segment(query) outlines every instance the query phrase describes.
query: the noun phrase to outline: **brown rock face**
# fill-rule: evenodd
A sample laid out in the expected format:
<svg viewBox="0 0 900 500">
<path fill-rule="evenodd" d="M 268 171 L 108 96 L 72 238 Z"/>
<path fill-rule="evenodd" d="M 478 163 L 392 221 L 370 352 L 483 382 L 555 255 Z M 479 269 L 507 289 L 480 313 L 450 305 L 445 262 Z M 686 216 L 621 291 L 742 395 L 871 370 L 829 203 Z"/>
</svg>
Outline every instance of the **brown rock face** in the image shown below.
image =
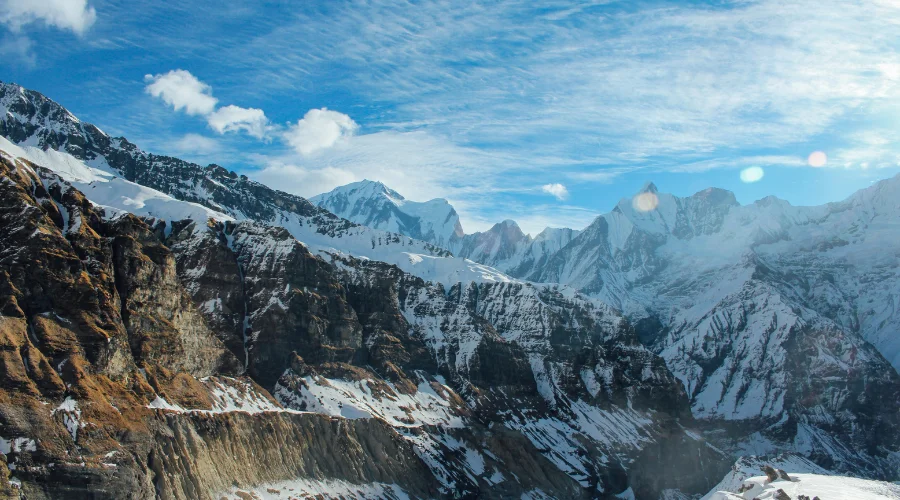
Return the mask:
<svg viewBox="0 0 900 500">
<path fill-rule="evenodd" d="M 125 214 L 108 221 L 77 191 L 39 167 L 0 156 L 0 438 L 9 445 L 0 468 L 0 495 L 33 498 L 218 498 L 217 493 L 235 485 L 249 489 L 265 481 L 281 481 L 300 477 L 343 480 L 353 483 L 386 482 L 422 498 L 436 495 L 429 473 L 408 442 L 377 419 L 351 421 L 318 415 L 287 413 L 260 387 L 252 384 L 266 412 L 252 415 L 228 409 L 249 396 L 234 385 L 200 381 L 200 377 L 241 373 L 245 366 L 234 354 L 235 324 L 244 325 L 244 286 L 248 307 L 273 341 L 270 351 L 260 347 L 250 363 L 263 380 L 270 362 L 278 375 L 288 366 L 289 348 L 349 359 L 360 344 L 358 325 L 340 326 L 356 316 L 339 299 L 285 292 L 286 310 L 273 314 L 258 292 L 264 286 L 295 282 L 312 289 L 340 289 L 324 270 L 326 265 L 293 240 L 287 240 L 290 267 L 274 269 L 263 253 L 245 252 L 251 282 L 244 282 L 236 254 L 226 245 L 206 248 L 226 252 L 238 279 L 223 271 L 224 285 L 236 285 L 222 303 L 233 304 L 236 318 L 223 315 L 213 330 L 181 281 L 173 253 L 160 240 L 162 226 Z M 152 403 L 208 411 L 175 413 L 147 408 Z M 296 329 L 296 337 L 276 338 L 280 321 Z M 10 484 L 11 473 L 22 487 Z M 270 339 L 263 334 L 260 346 Z"/>
<path fill-rule="evenodd" d="M 353 361 L 362 345 L 362 330 L 355 312 L 347 303 L 344 287 L 333 277 L 328 264 L 310 254 L 306 248 L 283 229 L 251 223 L 227 223 L 198 229 L 195 224 L 179 225 L 168 239 L 178 259 L 181 278 L 211 324 L 223 325 L 226 331 L 225 340 L 232 348 L 245 350 L 247 357 L 247 372 L 267 388 L 272 388 L 279 377 L 289 365 L 291 352 L 298 351 L 308 362 Z"/>
<path fill-rule="evenodd" d="M 312 414 L 269 414 L 253 415 L 232 413 L 223 415 L 169 415 L 159 418 L 157 438 L 149 455 L 147 465 L 162 479 L 156 484 L 161 490 L 160 498 L 213 498 L 208 491 L 222 491 L 234 485 L 251 485 L 298 477 L 318 479 L 339 478 L 357 484 L 376 482 L 401 484 L 409 494 L 420 498 L 433 497 L 438 493 L 429 479 L 430 473 L 416 456 L 410 444 L 401 438 L 387 425 L 377 420 L 347 420 Z"/>
<path fill-rule="evenodd" d="M 122 318 L 127 330 L 132 354 L 140 362 L 160 365 L 174 371 L 183 371 L 197 377 L 201 377 L 219 373 L 234 374 L 240 371 L 239 363 L 232 353 L 224 349 L 221 342 L 212 332 L 181 285 L 176 270 L 175 260 L 170 250 L 162 244 L 145 223 L 127 213 L 111 223 L 113 259 L 116 286 L 121 302 Z"/>
<path fill-rule="evenodd" d="M 679 447 L 704 457 L 679 429 L 690 420 L 685 399 L 659 359 L 640 347 L 633 332 L 610 311 L 525 284 L 456 285 L 449 290 L 406 274 L 394 266 L 335 256 L 332 264 L 313 255 L 284 229 L 251 222 L 169 223 L 122 214 L 108 219 L 67 183 L 39 167 L 4 159 L 0 226 L 0 423 L 7 439 L 20 444 L 6 456 L 29 498 L 76 497 L 88 490 L 103 499 L 127 491 L 135 498 L 206 498 L 235 484 L 247 487 L 299 477 L 399 484 L 411 495 L 517 496 L 534 489 L 564 498 L 588 498 L 596 491 L 615 494 L 628 488 L 650 497 L 671 484 L 647 479 L 645 462 Z M 348 409 L 350 419 L 288 413 L 269 397 L 256 415 L 235 412 L 243 397 L 217 385 L 200 378 L 244 373 L 290 402 L 316 407 L 315 392 L 352 382 L 381 405 L 398 405 L 392 417 Z M 621 414 L 630 428 L 626 437 L 594 438 L 580 420 Z M 585 385 L 584 377 L 602 377 L 596 388 Z M 437 411 L 444 423 L 420 420 Z"/>
</svg>

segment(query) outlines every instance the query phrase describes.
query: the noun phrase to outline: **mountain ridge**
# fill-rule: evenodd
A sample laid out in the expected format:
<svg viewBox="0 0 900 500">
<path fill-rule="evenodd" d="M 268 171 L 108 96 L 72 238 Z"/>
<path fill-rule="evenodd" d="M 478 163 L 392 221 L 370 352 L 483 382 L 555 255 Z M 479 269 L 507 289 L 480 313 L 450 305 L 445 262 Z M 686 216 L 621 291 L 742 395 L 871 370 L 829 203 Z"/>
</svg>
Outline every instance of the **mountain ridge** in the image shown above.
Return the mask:
<svg viewBox="0 0 900 500">
<path fill-rule="evenodd" d="M 415 495 L 520 495 L 538 490 L 561 497 L 654 497 L 707 492 L 737 457 L 793 451 L 832 471 L 877 478 L 894 478 L 900 458 L 900 377 L 862 333 L 891 333 L 896 316 L 884 313 L 896 291 L 896 257 L 883 242 L 896 233 L 894 186 L 886 184 L 824 209 L 798 209 L 774 200 L 736 208 L 724 193 L 708 189 L 684 199 L 656 192 L 652 210 L 640 210 L 624 200 L 581 232 L 551 231 L 526 274 L 540 283 L 513 279 L 487 266 L 448 256 L 444 249 L 408 237 L 362 227 L 313 206 L 226 172 L 120 147 L 72 121 L 60 105 L 45 107 L 62 121 L 42 129 L 44 106 L 21 104 L 11 113 L 6 86 L 0 128 L 23 140 L 3 142 L 3 188 L 15 193 L 2 213 L 3 235 L 16 234 L 5 246 L 22 261 L 0 255 L 0 304 L 37 304 L 0 309 L 9 324 L 63 325 L 77 301 L 62 304 L 22 277 L 32 259 L 89 251 L 92 259 L 69 258 L 60 273 L 67 294 L 88 292 L 86 304 L 112 319 L 71 338 L 64 328 L 41 327 L 44 341 L 34 345 L 24 329 L 15 329 L 16 348 L 0 351 L 23 366 L 42 355 L 56 362 L 19 372 L 0 390 L 22 397 L 22 387 L 38 387 L 26 399 L 39 410 L 33 418 L 57 422 L 36 427 L 62 433 L 58 453 L 93 446 L 95 412 L 85 411 L 76 433 L 64 426 L 75 414 L 52 375 L 68 376 L 55 345 L 93 352 L 111 337 L 110 354 L 75 363 L 86 373 L 115 377 L 110 383 L 87 376 L 91 390 L 68 395 L 82 408 L 102 408 L 102 398 L 118 396 L 139 414 L 150 408 L 210 449 L 221 450 L 221 441 L 204 426 L 232 425 L 236 408 L 261 408 L 278 435 L 305 444 L 293 431 L 315 425 L 294 412 L 315 412 L 347 431 L 334 439 L 370 440 L 399 459 L 388 468 L 360 468 L 337 457 L 327 473 L 309 476 L 361 483 L 382 492 L 391 481 Z M 45 441 L 11 456 L 28 488 L 46 488 Z M 206 358 L 231 359 L 210 376 L 243 378 L 260 389 L 237 391 L 242 382 L 221 382 L 232 389 L 215 388 L 198 378 L 215 365 L 165 347 L 194 344 Z M 270 476 L 267 461 L 246 456 L 246 470 L 232 473 L 247 487 L 297 478 L 282 468 Z M 226 486 L 220 477 L 186 475 L 185 483 L 155 485 L 181 499 L 191 483 L 212 495 Z M 35 435 L 0 398 L 0 416 L 19 439 Z M 150 388 L 118 385 L 122 376 L 138 385 L 144 375 L 129 375 L 130 359 L 146 364 Z M 496 240 L 524 241 L 517 225 L 496 224 Z M 188 471 L 195 456 L 179 451 L 186 463 L 154 459 L 165 470 Z M 235 430 L 226 436 L 278 449 L 281 444 Z M 49 245 L 50 252 L 25 252 L 33 235 Z M 175 322 L 165 312 L 172 297 L 182 297 Z M 219 393 L 235 395 L 219 406 L 203 402 Z M 92 292 L 99 289 L 109 294 L 97 307 Z M 16 214 L 28 214 L 31 226 L 21 229 Z M 102 206 L 90 203 L 91 190 L 104 196 Z M 157 359 L 182 371 L 165 373 Z M 423 273 L 425 266 L 452 268 Z M 79 279 L 103 284 L 84 288 Z M 862 277 L 866 286 L 846 286 Z M 363 449 L 354 460 L 370 460 Z"/>
</svg>

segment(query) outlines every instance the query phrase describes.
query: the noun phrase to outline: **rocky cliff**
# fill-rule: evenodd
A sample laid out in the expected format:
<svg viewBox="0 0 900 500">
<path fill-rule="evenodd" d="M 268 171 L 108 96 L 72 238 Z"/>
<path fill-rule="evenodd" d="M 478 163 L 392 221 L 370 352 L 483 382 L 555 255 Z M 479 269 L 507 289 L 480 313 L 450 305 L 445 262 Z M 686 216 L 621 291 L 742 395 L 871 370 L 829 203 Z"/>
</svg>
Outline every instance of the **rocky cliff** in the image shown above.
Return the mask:
<svg viewBox="0 0 900 500">
<path fill-rule="evenodd" d="M 706 190 L 686 200 L 664 195 L 650 185 L 641 193 L 658 201 L 650 211 L 628 200 L 580 233 L 550 233 L 525 267 L 541 285 L 518 280 L 415 239 L 354 224 L 306 202 L 226 172 L 143 152 L 121 138 L 111 138 L 38 93 L 2 84 L 2 206 L 0 210 L 0 323 L 4 328 L 0 449 L 8 461 L 0 485 L 6 494 L 48 498 L 85 495 L 182 498 L 299 493 L 349 497 L 460 497 L 655 498 L 707 492 L 738 456 L 792 449 L 829 469 L 885 479 L 897 473 L 900 378 L 867 337 L 888 339 L 894 315 L 884 313 L 894 256 L 876 251 L 891 231 L 892 192 L 884 187 L 817 212 L 796 212 L 771 199 L 743 210 L 726 191 Z M 474 246 L 493 253 L 494 241 L 524 241 L 509 223 Z M 866 273 L 849 272 L 847 247 L 866 250 Z M 848 294 L 850 280 L 861 276 L 873 285 Z M 819 229 L 827 222 L 839 236 L 823 240 Z"/>
<path fill-rule="evenodd" d="M 396 492 L 416 497 L 542 495 L 566 498 L 610 497 L 628 490 L 649 498 L 670 487 L 701 492 L 722 474 L 723 457 L 685 428 L 694 426 L 684 394 L 661 360 L 641 346 L 633 329 L 614 310 L 566 291 L 520 283 L 445 284 L 426 281 L 393 265 L 334 252 L 315 255 L 286 229 L 254 221 L 206 220 L 168 221 L 96 205 L 56 172 L 3 153 L 0 262 L 3 272 L 5 347 L 2 419 L 8 473 L 4 491 L 34 498 L 79 497 L 90 491 L 98 497 L 216 498 L 221 493 L 297 487 L 315 493 L 351 491 L 360 496 L 381 496 Z M 660 475 L 655 465 L 658 456 L 685 456 Z"/>
</svg>

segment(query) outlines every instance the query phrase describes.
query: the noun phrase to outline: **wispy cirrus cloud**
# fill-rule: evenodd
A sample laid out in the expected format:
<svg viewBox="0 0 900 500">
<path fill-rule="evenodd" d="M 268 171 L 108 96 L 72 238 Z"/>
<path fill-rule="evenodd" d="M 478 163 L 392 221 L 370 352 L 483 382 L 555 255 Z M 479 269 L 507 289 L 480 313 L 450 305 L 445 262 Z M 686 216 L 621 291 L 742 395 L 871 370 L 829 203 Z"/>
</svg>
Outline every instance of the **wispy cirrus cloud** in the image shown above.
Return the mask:
<svg viewBox="0 0 900 500">
<path fill-rule="evenodd" d="M 683 7 L 648 4 L 637 10 L 622 4 L 573 8 L 566 4 L 525 8 L 517 2 L 473 3 L 463 7 L 442 2 L 426 2 L 414 9 L 382 2 L 342 7 L 324 17 L 320 12 L 300 12 L 296 24 L 279 28 L 247 45 L 243 59 L 252 57 L 264 46 L 285 49 L 276 66 L 263 63 L 257 69 L 271 85 L 291 85 L 290 81 L 309 81 L 333 69 L 332 60 L 322 54 L 339 54 L 347 71 L 337 80 L 323 85 L 350 87 L 396 105 L 391 112 L 399 122 L 439 116 L 442 121 L 429 127 L 463 143 L 510 144 L 554 154 L 587 158 L 602 149 L 691 156 L 725 149 L 780 146 L 810 139 L 850 111 L 898 94 L 893 64 L 900 60 L 889 44 L 899 11 L 889 3 L 793 3 L 762 1 L 713 6 L 698 4 Z"/>
<path fill-rule="evenodd" d="M 378 1 L 298 10 L 293 23 L 276 26 L 226 56 L 240 62 L 247 80 L 264 83 L 256 91 L 276 93 L 288 89 L 329 97 L 348 95 L 372 104 L 352 117 L 367 134 L 385 131 L 424 133 L 473 154 L 465 163 L 491 183 L 499 180 L 493 173 L 503 171 L 504 190 L 533 190 L 515 178 L 523 174 L 552 185 L 563 177 L 569 191 L 582 185 L 615 183 L 630 176 L 672 171 L 697 175 L 714 170 L 733 169 L 735 180 L 744 168 L 806 167 L 805 156 L 817 149 L 829 149 L 830 167 L 842 162 L 864 167 L 851 135 L 871 128 L 874 114 L 886 102 L 900 100 L 900 54 L 894 33 L 900 19 L 900 7 L 889 2 L 857 3 L 852 1 L 783 3 L 771 0 L 721 4 L 689 4 L 604 2 L 577 6 L 565 1 L 527 5 L 517 1 L 456 3 L 424 1 L 411 10 L 407 5 Z M 456 170 L 437 162 L 432 165 L 447 193 L 457 193 L 461 184 Z M 473 215 L 499 200 L 466 194 Z M 885 145 L 876 163 L 890 164 L 895 146 Z M 327 154 L 304 168 L 331 168 L 335 165 Z M 475 159 L 490 155 L 490 163 Z"/>
<path fill-rule="evenodd" d="M 819 149 L 829 154 L 825 172 L 896 167 L 900 141 L 887 131 L 900 129 L 894 102 L 900 102 L 900 6 L 893 2 L 747 0 L 738 2 L 523 2 L 519 0 L 456 2 L 429 0 L 412 3 L 383 1 L 259 5 L 226 0 L 226 8 L 191 2 L 173 6 L 143 4 L 136 13 L 115 4 L 102 4 L 103 13 L 132 26 L 121 33 L 100 22 L 104 51 L 133 46 L 165 71 L 170 60 L 189 61 L 216 89 L 206 93 L 227 103 L 245 99 L 254 106 L 222 112 L 222 121 L 205 121 L 226 142 L 261 136 L 276 140 L 241 151 L 257 160 L 242 164 L 249 172 L 257 165 L 272 183 L 295 188 L 304 195 L 312 184 L 327 190 L 349 178 L 376 177 L 415 199 L 442 196 L 454 199 L 474 221 L 515 207 L 528 209 L 547 199 L 535 186 L 563 183 L 573 206 L 595 203 L 597 190 L 614 199 L 630 193 L 612 189 L 661 173 L 693 178 L 738 179 L 740 171 L 757 166 L 767 174 L 753 186 L 759 191 L 778 178 L 774 169 L 807 169 L 806 156 Z M 340 119 L 325 120 L 293 143 L 286 132 L 304 129 L 307 111 L 341 111 Z M 425 175 L 419 183 L 394 173 L 393 163 Z M 275 176 L 274 164 L 296 168 Z M 208 116 L 230 107 L 217 102 Z M 147 23 L 147 19 L 179 19 L 175 22 Z M 294 184 L 291 175 L 311 181 Z M 184 23 L 198 28 L 185 34 Z"/>
</svg>

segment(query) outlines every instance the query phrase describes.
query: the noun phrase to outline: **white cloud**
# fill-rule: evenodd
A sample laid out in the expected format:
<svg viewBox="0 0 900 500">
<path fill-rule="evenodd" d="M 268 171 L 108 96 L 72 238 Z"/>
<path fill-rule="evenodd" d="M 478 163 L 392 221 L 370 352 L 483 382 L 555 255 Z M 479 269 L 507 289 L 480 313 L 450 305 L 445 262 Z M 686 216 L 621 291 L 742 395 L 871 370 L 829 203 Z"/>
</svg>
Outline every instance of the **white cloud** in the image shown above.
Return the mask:
<svg viewBox="0 0 900 500">
<path fill-rule="evenodd" d="M 212 113 L 207 118 L 208 124 L 212 129 L 221 134 L 228 132 L 244 131 L 254 137 L 261 139 L 266 135 L 268 120 L 261 109 L 251 108 L 244 108 L 233 105 L 221 107 Z"/>
<path fill-rule="evenodd" d="M 176 69 L 164 74 L 146 75 L 145 80 L 148 84 L 145 90 L 152 96 L 160 98 L 165 102 L 170 105 L 177 111 L 183 110 L 190 115 L 208 115 L 214 111 L 218 100 L 211 95 L 211 87 L 197 79 L 196 77 L 186 70 Z"/>
<path fill-rule="evenodd" d="M 440 197 L 449 199 L 461 217 L 463 226 L 468 231 L 485 228 L 478 218 L 487 206 L 496 206 L 507 201 L 506 194 L 534 192 L 533 178 L 506 177 L 510 172 L 508 166 L 514 163 L 507 158 L 495 156 L 476 149 L 459 147 L 445 138 L 422 132 L 379 132 L 355 136 L 350 140 L 339 140 L 332 147 L 311 155 L 295 152 L 279 157 L 256 156 L 249 161 L 265 168 L 250 176 L 257 180 L 304 197 L 313 196 L 350 182 L 368 179 L 381 181 L 411 200 L 422 201 Z M 520 160 L 514 164 L 521 166 L 524 162 Z M 506 215 L 517 213 L 510 211 Z"/>
<path fill-rule="evenodd" d="M 340 139 L 354 135 L 359 127 L 348 115 L 323 108 L 309 110 L 302 119 L 290 127 L 284 134 L 284 138 L 291 147 L 301 154 L 308 155 L 334 146 Z"/>
<path fill-rule="evenodd" d="M 554 196 L 555 197 L 560 200 L 564 200 L 568 198 L 569 194 L 567 188 L 563 184 L 557 183 L 552 183 L 541 186 L 541 190 L 544 192 Z"/>
<path fill-rule="evenodd" d="M 148 84 L 145 89 L 148 94 L 161 99 L 178 111 L 183 110 L 190 115 L 204 116 L 210 128 L 220 134 L 243 131 L 252 136 L 261 139 L 265 137 L 269 128 L 269 122 L 263 110 L 255 108 L 245 108 L 234 105 L 229 105 L 217 108 L 218 99 L 212 96 L 212 87 L 201 81 L 188 71 L 177 69 L 164 74 L 146 75 L 145 80 Z"/>
<path fill-rule="evenodd" d="M 0 22 L 6 25 L 13 31 L 18 32 L 27 24 L 35 22 L 42 22 L 49 26 L 64 30 L 70 30 L 77 34 L 81 35 L 95 23 L 97 15 L 94 8 L 87 4 L 87 0 L 0 0 Z"/>
<path fill-rule="evenodd" d="M 222 146 L 214 139 L 193 133 L 189 133 L 170 144 L 175 153 L 191 155 L 192 154 L 204 156 L 216 154 L 222 152 Z"/>
<path fill-rule="evenodd" d="M 458 147 L 443 139 L 421 132 L 400 133 L 394 132 L 379 132 L 356 136 L 350 141 L 339 141 L 331 148 L 320 150 L 319 154 L 308 155 L 297 152 L 278 157 L 257 156 L 255 162 L 266 167 L 254 176 L 262 181 L 302 196 L 312 196 L 346 183 L 367 178 L 381 181 L 413 200 L 425 200 L 437 197 L 458 197 L 487 192 L 489 180 L 495 175 L 496 160 L 477 151 Z M 325 190 L 298 181 L 291 174 L 296 171 L 283 169 L 285 165 L 292 165 L 306 172 L 321 170 L 336 176 Z"/>
</svg>

